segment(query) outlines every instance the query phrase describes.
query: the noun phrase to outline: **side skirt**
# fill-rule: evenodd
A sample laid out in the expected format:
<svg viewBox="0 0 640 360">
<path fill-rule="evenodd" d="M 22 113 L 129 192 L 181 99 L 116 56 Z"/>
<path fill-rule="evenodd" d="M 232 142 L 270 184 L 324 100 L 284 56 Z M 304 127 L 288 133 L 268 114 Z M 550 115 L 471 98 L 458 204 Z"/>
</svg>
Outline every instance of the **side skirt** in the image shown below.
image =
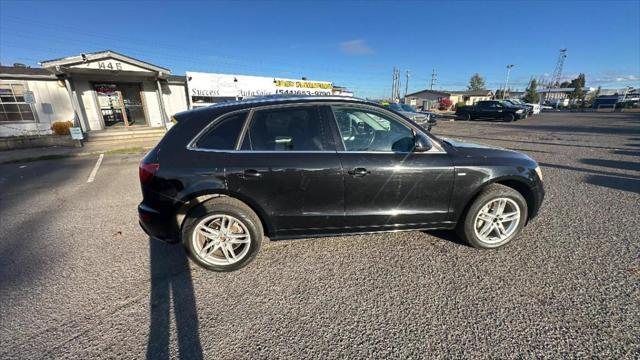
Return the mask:
<svg viewBox="0 0 640 360">
<path fill-rule="evenodd" d="M 286 233 L 276 234 L 268 239 L 273 240 L 307 239 L 327 237 L 347 236 L 384 233 L 390 233 L 414 231 L 433 230 L 450 230 L 455 229 L 456 223 L 454 222 L 442 222 L 444 223 L 430 224 L 416 227 L 400 229 L 367 230 L 355 228 L 347 229 L 312 229 L 319 232 L 312 232 L 307 229 L 307 233 Z"/>
</svg>

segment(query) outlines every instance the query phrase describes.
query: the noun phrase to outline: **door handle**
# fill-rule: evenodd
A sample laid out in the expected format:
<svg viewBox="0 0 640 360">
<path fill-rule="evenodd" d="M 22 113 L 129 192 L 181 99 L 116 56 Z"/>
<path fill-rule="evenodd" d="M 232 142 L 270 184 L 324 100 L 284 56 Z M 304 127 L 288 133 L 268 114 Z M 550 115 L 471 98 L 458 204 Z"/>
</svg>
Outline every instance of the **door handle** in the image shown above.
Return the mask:
<svg viewBox="0 0 640 360">
<path fill-rule="evenodd" d="M 250 169 L 248 169 L 244 171 L 244 177 L 251 177 L 256 178 L 261 176 L 260 172 L 256 171 L 258 170 Z"/>
<path fill-rule="evenodd" d="M 356 177 L 362 177 L 370 173 L 371 172 L 364 168 L 355 168 L 353 169 L 348 171 L 349 174 Z"/>
</svg>

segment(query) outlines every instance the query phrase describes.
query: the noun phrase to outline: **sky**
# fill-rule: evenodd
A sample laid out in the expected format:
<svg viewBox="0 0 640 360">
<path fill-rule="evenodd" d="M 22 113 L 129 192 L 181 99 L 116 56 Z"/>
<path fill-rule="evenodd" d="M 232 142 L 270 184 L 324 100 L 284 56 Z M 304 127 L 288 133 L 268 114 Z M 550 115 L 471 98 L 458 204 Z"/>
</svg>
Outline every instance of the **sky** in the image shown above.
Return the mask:
<svg viewBox="0 0 640 360">
<path fill-rule="evenodd" d="M 393 67 L 401 69 L 403 95 L 406 71 L 410 72 L 408 92 L 429 88 L 433 69 L 438 74 L 434 89 L 463 90 L 474 73 L 480 73 L 490 90 L 504 86 L 507 64 L 513 64 L 509 82 L 509 88 L 524 89 L 531 77 L 549 76 L 553 73 L 560 48 L 569 49 L 562 78 L 571 79 L 581 72 L 586 74 L 587 86 L 610 88 L 640 86 L 640 1 L 457 1 L 385 2 L 381 1 L 191 2 L 49 1 L 38 2 L 0 0 L 0 63 L 8 65 L 18 62 L 37 67 L 40 61 L 110 49 L 170 69 L 175 76 L 191 71 L 255 75 L 329 81 L 353 90 L 360 97 L 383 98 L 390 97 Z"/>
</svg>

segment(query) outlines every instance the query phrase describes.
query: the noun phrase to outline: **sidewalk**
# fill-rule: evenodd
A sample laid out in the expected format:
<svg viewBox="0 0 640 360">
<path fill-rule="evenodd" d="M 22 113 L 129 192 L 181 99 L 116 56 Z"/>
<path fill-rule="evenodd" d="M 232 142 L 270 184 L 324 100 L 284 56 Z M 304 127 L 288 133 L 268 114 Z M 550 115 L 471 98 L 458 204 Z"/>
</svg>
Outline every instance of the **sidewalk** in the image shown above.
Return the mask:
<svg viewBox="0 0 640 360">
<path fill-rule="evenodd" d="M 157 143 L 157 139 L 152 141 L 115 144 L 87 144 L 82 147 L 66 147 L 58 146 L 35 148 L 21 149 L 0 151 L 0 164 L 11 163 L 17 163 L 53 159 L 83 156 L 93 155 L 103 153 L 138 153 L 142 154 L 153 147 Z"/>
</svg>

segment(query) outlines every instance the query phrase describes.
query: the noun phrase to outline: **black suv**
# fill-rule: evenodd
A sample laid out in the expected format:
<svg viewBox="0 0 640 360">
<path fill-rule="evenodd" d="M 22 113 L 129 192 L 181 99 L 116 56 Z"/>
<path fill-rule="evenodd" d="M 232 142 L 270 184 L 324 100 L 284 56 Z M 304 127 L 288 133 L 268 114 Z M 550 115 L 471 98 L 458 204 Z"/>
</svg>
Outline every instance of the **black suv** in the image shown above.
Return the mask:
<svg viewBox="0 0 640 360">
<path fill-rule="evenodd" d="M 464 120 L 471 120 L 479 118 L 483 118 L 500 119 L 509 122 L 521 119 L 526 118 L 528 114 L 527 109 L 523 108 L 519 106 L 515 106 L 510 103 L 497 100 L 488 100 L 486 101 L 480 101 L 470 106 L 464 106 L 456 108 L 456 116 Z"/>
<path fill-rule="evenodd" d="M 477 248 L 498 248 L 516 237 L 526 223 L 536 215 L 544 197 L 540 169 L 534 160 L 518 152 L 436 138 L 410 120 L 375 103 L 345 97 L 275 97 L 220 104 L 176 114 L 173 126 L 155 148 L 144 157 L 139 169 L 143 200 L 138 208 L 140 224 L 150 236 L 171 242 L 182 242 L 192 260 L 209 270 L 226 271 L 241 268 L 255 257 L 265 234 L 272 240 L 374 232 L 441 228 L 457 230 L 461 237 Z"/>
</svg>

